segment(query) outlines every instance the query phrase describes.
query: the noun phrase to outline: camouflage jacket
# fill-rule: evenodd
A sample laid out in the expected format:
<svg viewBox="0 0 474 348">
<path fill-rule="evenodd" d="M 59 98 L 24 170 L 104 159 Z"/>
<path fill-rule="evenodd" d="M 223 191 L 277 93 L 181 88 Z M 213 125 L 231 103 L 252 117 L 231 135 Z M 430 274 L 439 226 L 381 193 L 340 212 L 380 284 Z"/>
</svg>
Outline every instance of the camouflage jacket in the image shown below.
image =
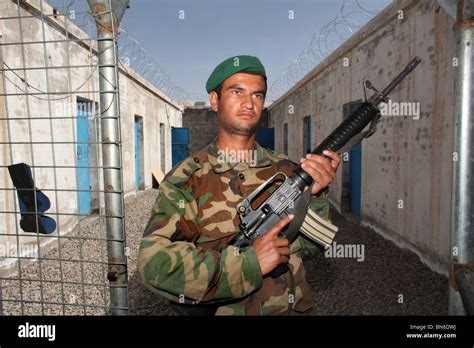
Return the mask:
<svg viewBox="0 0 474 348">
<path fill-rule="evenodd" d="M 289 271 L 274 279 L 270 276 L 262 277 L 259 263 L 254 248 L 250 247 L 238 253 L 228 243 L 239 230 L 239 217 L 236 210 L 236 205 L 276 172 L 283 172 L 290 176 L 297 165 L 285 156 L 266 149 L 255 142 L 256 161 L 250 167 L 248 163 L 223 160 L 214 140 L 211 144 L 176 165 L 165 177 L 160 185 L 159 194 L 153 208 L 141 242 L 138 258 L 138 270 L 143 282 L 148 289 L 178 303 L 219 305 L 216 315 L 251 315 L 288 314 L 293 310 L 299 313 L 309 310 L 313 303 L 311 291 L 307 283 L 301 254 L 312 254 L 318 247 L 301 234 L 290 246 Z M 312 197 L 310 207 L 323 218 L 328 219 L 328 204 L 327 197 Z"/>
</svg>

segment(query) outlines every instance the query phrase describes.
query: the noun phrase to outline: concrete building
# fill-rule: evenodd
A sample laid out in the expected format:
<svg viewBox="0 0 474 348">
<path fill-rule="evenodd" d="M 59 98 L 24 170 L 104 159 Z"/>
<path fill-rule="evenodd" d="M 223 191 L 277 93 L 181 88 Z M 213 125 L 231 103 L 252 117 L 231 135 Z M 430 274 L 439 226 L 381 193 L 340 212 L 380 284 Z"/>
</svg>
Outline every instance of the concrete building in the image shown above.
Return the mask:
<svg viewBox="0 0 474 348">
<path fill-rule="evenodd" d="M 11 212 L 20 211 L 15 204 L 16 194 L 7 169 L 7 165 L 23 162 L 31 166 L 36 184 L 50 199 L 51 207 L 46 214 L 53 213 L 58 226 L 53 235 L 64 234 L 78 223 L 77 213 L 86 215 L 92 212 L 102 212 L 104 203 L 97 191 L 103 191 L 101 170 L 102 156 L 100 152 L 100 121 L 98 117 L 99 90 L 96 41 L 66 17 L 61 15 L 44 1 L 32 0 L 10 1 L 0 1 L 0 37 L 3 74 L 0 80 L 0 189 L 0 245 L 16 250 L 11 255 L 24 256 L 28 248 L 17 249 L 22 246 L 35 245 L 40 242 L 42 246 L 54 239 L 23 232 L 19 225 L 19 216 Z M 171 167 L 171 127 L 182 127 L 182 108 L 124 64 L 120 64 L 119 72 L 123 174 L 123 190 L 127 195 L 153 186 L 152 172 L 159 170 L 166 173 Z M 12 259 L 3 259 L 0 255 L 0 274 L 10 268 Z M 28 250 L 34 254 L 38 251 L 33 247 Z M 79 189 L 91 192 L 75 192 Z"/>
<path fill-rule="evenodd" d="M 381 118 L 376 135 L 363 141 L 359 150 L 360 159 L 343 154 L 343 162 L 336 181 L 331 186 L 330 200 L 339 211 L 347 210 L 347 200 L 359 200 L 360 214 L 363 224 L 370 226 L 387 238 L 414 251 L 435 270 L 447 274 L 449 262 L 451 217 L 451 191 L 453 155 L 454 78 L 457 65 L 454 56 L 455 23 L 436 1 L 401 0 L 393 2 L 323 61 L 292 88 L 269 107 L 269 127 L 275 127 L 276 151 L 287 152 L 291 159 L 299 161 L 308 148 L 321 141 L 348 115 L 348 111 L 364 98 L 362 83 L 367 78 L 381 91 L 415 55 L 424 60 L 391 94 L 392 101 L 421 107 L 418 114 L 415 109 L 403 116 L 394 112 Z M 361 178 L 358 184 L 351 175 L 351 166 L 359 170 Z M 353 193 L 359 189 L 360 197 Z"/>
<path fill-rule="evenodd" d="M 208 101 L 203 102 L 188 102 L 185 106 L 182 119 L 183 127 L 189 128 L 189 153 L 191 154 L 202 149 L 208 144 L 217 136 L 218 126 L 217 113 L 212 110 Z M 266 107 L 262 113 L 260 124 L 260 128 L 268 128 L 268 115 Z M 259 141 L 265 140 L 259 135 Z"/>
<path fill-rule="evenodd" d="M 200 150 L 214 139 L 217 134 L 218 125 L 217 122 L 217 114 L 212 110 L 208 101 L 206 102 L 190 102 L 186 104 L 183 114 L 183 127 L 189 128 L 189 152 L 192 153 Z"/>
</svg>

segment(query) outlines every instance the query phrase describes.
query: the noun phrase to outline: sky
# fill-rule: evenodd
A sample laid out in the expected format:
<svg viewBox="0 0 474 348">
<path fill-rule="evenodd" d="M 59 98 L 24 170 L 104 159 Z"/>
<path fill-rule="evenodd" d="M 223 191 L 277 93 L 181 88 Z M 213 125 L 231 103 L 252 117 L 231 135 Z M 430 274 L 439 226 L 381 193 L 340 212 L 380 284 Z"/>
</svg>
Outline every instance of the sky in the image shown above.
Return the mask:
<svg viewBox="0 0 474 348">
<path fill-rule="evenodd" d="M 192 100 L 208 100 L 204 85 L 211 72 L 220 62 L 229 57 L 242 54 L 256 55 L 266 67 L 269 86 L 285 71 L 292 61 L 308 46 L 314 34 L 336 16 L 341 7 L 343 0 L 156 0 L 130 0 L 130 6 L 124 14 L 122 25 L 130 35 L 139 41 L 147 56 L 153 59 L 175 84 L 188 92 Z M 374 16 L 362 13 L 354 0 L 347 0 L 346 12 L 353 26 L 364 24 Z M 87 8 L 87 0 L 48 0 L 51 5 L 61 8 L 66 4 L 80 12 Z M 359 4 L 365 9 L 378 12 L 389 4 L 390 0 L 359 0 Z M 342 26 L 344 36 L 351 36 L 346 26 Z M 337 45 L 342 42 L 331 36 L 331 41 Z"/>
</svg>

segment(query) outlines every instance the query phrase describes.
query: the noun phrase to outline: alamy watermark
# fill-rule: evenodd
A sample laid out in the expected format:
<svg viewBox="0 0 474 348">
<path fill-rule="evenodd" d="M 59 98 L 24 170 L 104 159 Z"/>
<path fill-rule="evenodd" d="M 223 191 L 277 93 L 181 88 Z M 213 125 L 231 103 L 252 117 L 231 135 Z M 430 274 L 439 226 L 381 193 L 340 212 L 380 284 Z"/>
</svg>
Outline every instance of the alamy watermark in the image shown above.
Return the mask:
<svg viewBox="0 0 474 348">
<path fill-rule="evenodd" d="M 95 102 L 87 101 L 82 101 L 72 102 L 68 100 L 55 102 L 53 110 L 54 116 L 63 116 L 74 117 L 79 116 L 82 118 L 94 119 L 99 117 L 100 110 L 98 108 Z"/>
<path fill-rule="evenodd" d="M 329 246 L 325 248 L 325 257 L 330 258 L 356 258 L 359 263 L 365 260 L 365 244 L 338 244 L 335 242 Z"/>
<path fill-rule="evenodd" d="M 0 258 L 8 258 L 24 256 L 31 256 L 36 257 L 38 249 L 37 245 L 27 244 L 21 244 L 17 245 L 16 243 L 11 243 L 7 241 L 5 244 L 0 244 Z"/>
<path fill-rule="evenodd" d="M 390 99 L 387 103 L 383 102 L 379 104 L 380 112 L 381 116 L 405 116 L 412 117 L 414 121 L 420 119 L 420 102 L 394 102 Z"/>
<path fill-rule="evenodd" d="M 18 338 L 46 338 L 50 341 L 55 341 L 56 334 L 55 325 L 45 325 L 31 324 L 27 322 L 23 325 L 19 325 L 18 330 Z"/>
<path fill-rule="evenodd" d="M 224 150 L 219 149 L 217 152 L 218 154 L 218 159 L 217 159 L 219 163 L 237 163 L 241 162 L 248 163 L 250 167 L 256 166 L 257 160 L 257 150 L 234 150 L 227 148 Z"/>
</svg>

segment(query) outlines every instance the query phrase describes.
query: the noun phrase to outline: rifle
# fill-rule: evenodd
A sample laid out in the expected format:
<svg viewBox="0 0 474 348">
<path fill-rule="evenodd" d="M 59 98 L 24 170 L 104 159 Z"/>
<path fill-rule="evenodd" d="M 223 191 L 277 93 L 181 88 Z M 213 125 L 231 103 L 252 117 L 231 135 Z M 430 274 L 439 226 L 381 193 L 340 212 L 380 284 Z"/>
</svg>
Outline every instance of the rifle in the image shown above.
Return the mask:
<svg viewBox="0 0 474 348">
<path fill-rule="evenodd" d="M 300 165 L 289 178 L 282 172 L 277 173 L 261 185 L 251 194 L 236 206 L 241 221 L 239 233 L 229 243 L 240 249 L 250 246 L 253 242 L 267 233 L 276 223 L 289 214 L 294 214 L 294 219 L 278 234 L 283 238 L 287 238 L 290 243 L 296 238 L 308 210 L 310 199 L 310 188 L 305 193 L 305 188 L 311 186 L 313 182 L 311 176 L 302 169 Z M 316 147 L 311 153 L 323 156 L 323 150 L 337 151 L 347 144 L 346 148 L 350 148 L 372 135 L 376 132 L 376 125 L 380 120 L 381 116 L 379 108 L 379 104 L 388 100 L 388 95 L 422 60 L 416 56 L 390 83 L 381 93 L 367 79 L 364 84 L 364 94 L 366 94 L 365 88 L 371 89 L 374 93 L 370 98 L 363 103 Z M 251 205 L 273 186 L 278 186 L 257 208 Z M 271 277 L 276 277 L 286 272 L 289 267 L 285 264 L 281 264 L 271 272 Z M 328 246 L 332 241 L 332 237 L 331 240 L 319 243 Z M 362 131 L 370 122 L 370 127 L 366 132 Z"/>
</svg>

